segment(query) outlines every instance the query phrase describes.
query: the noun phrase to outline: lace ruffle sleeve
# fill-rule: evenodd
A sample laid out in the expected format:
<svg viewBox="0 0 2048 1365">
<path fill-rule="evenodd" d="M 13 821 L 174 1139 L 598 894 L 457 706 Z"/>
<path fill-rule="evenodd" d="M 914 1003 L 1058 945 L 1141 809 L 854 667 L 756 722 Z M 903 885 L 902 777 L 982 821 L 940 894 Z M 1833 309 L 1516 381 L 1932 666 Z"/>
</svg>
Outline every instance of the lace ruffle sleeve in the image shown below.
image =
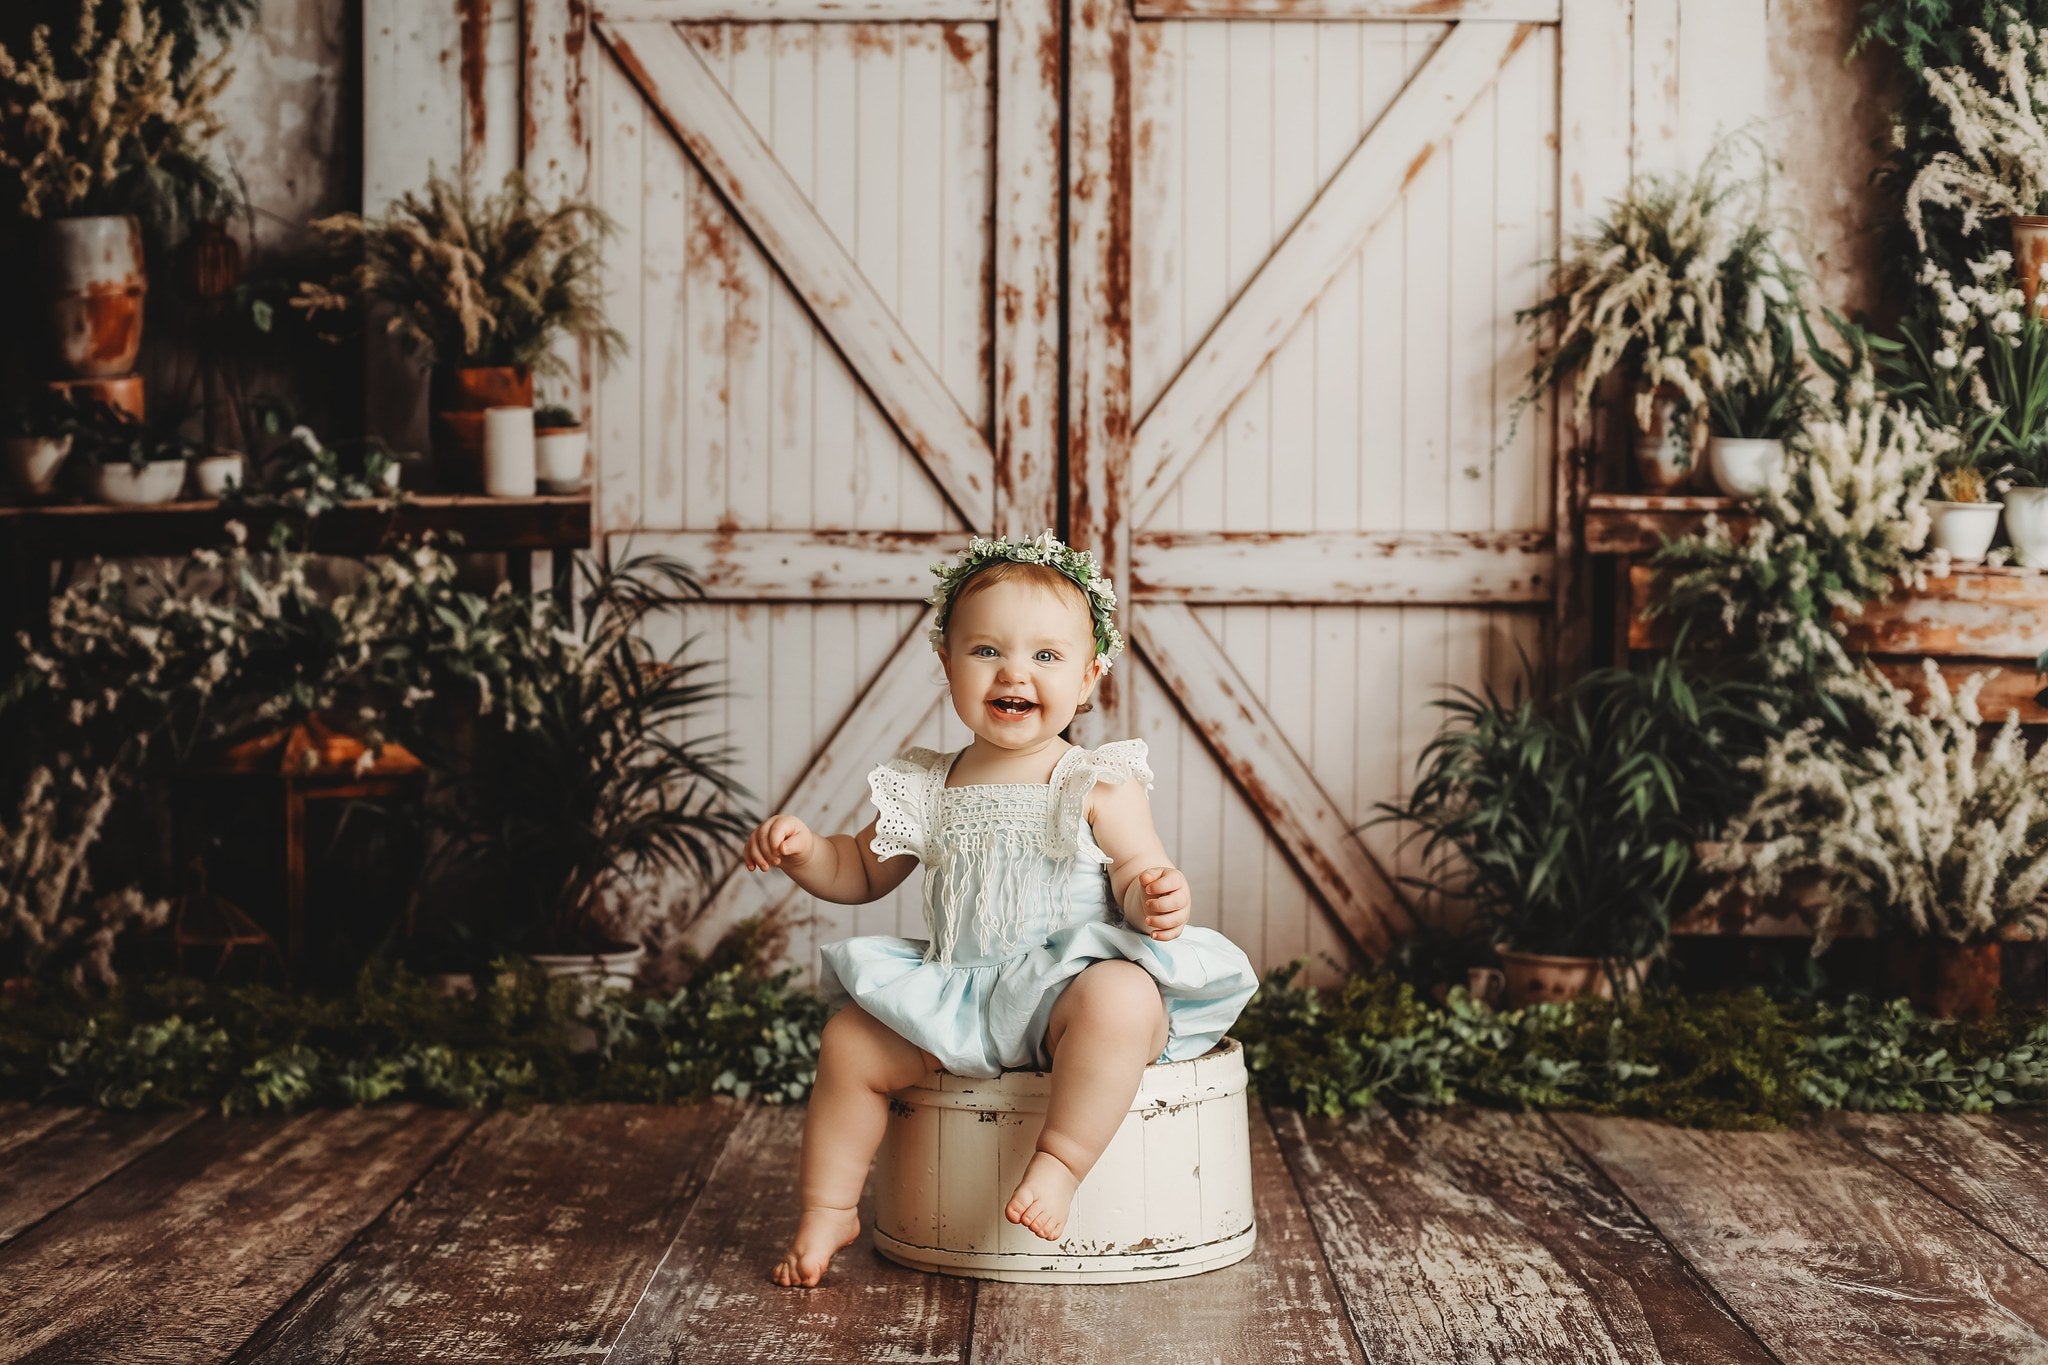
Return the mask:
<svg viewBox="0 0 2048 1365">
<path fill-rule="evenodd" d="M 879 812 L 871 848 L 879 861 L 907 853 L 926 865 L 933 860 L 927 833 L 927 806 L 936 752 L 926 748 L 911 748 L 905 754 L 873 769 L 868 778 L 874 804 Z"/>
<path fill-rule="evenodd" d="M 1154 774 L 1149 766 L 1147 746 L 1143 739 L 1132 738 L 1108 743 L 1095 749 L 1082 751 L 1065 776 L 1053 808 L 1052 826 L 1046 840 L 1046 853 L 1053 858 L 1066 858 L 1078 855 L 1087 797 L 1098 781 L 1121 782 L 1139 781 L 1149 790 L 1154 786 Z"/>
</svg>

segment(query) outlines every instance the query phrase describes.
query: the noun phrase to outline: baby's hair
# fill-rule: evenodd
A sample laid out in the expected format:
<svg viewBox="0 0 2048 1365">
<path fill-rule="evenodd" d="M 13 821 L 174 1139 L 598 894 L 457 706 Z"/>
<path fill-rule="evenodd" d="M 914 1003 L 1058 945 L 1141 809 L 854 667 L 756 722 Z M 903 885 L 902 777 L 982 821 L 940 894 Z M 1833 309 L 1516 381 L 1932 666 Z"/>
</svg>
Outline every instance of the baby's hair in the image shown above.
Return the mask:
<svg viewBox="0 0 2048 1365">
<path fill-rule="evenodd" d="M 954 593 L 948 611 L 949 618 L 960 603 L 977 592 L 1007 581 L 1025 583 L 1065 596 L 1080 606 L 1082 613 L 1090 618 L 1091 628 L 1087 636 L 1092 645 L 1092 617 L 1087 595 L 1075 580 L 1059 570 L 1041 563 L 996 560 L 975 571 L 963 581 Z M 1092 711 L 1093 703 L 1084 701 L 1075 708 L 1078 715 Z"/>
</svg>

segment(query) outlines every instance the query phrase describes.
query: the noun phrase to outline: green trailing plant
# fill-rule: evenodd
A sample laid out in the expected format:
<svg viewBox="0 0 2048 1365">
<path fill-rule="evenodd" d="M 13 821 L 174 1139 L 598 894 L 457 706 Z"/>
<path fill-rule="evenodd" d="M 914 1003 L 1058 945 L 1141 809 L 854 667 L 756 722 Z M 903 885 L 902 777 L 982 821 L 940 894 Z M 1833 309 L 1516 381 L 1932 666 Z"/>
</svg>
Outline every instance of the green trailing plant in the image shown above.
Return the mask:
<svg viewBox="0 0 2048 1365">
<path fill-rule="evenodd" d="M 1518 950 L 1631 962 L 1663 947 L 1673 912 L 1694 898 L 1693 844 L 1741 804 L 1737 756 L 1757 747 L 1772 723 L 1766 692 L 1749 684 L 1690 677 L 1670 654 L 1637 671 L 1611 668 L 1587 674 L 1543 705 L 1517 691 L 1509 700 L 1460 689 L 1436 703 L 1448 720 L 1419 756 L 1416 780 L 1403 803 L 1380 803 L 1378 821 L 1399 820 L 1421 841 L 1425 874 L 1409 880 L 1425 888 L 1471 901 L 1502 943 Z"/>
<path fill-rule="evenodd" d="M 707 661 L 690 657 L 691 639 L 663 652 L 648 643 L 646 624 L 702 596 L 686 566 L 664 556 L 646 555 L 615 561 L 604 554 L 583 563 L 578 632 L 554 630 L 531 637 L 535 705 L 520 725 L 477 735 L 474 747 L 446 766 L 450 776 L 445 867 L 480 877 L 487 887 L 487 916 L 463 921 L 470 936 L 495 948 L 558 952 L 601 951 L 632 941 L 667 909 L 677 881 L 707 882 L 756 823 L 730 770 L 733 756 L 721 737 L 689 733 L 723 688 L 706 676 Z"/>
<path fill-rule="evenodd" d="M 1986 746 L 1979 739 L 1984 720 L 1975 703 L 1987 675 L 1977 675 L 1952 694 L 1932 660 L 1926 662 L 1927 702 L 1916 712 L 1905 693 L 1874 673 L 1859 673 L 1843 696 L 1853 702 L 1857 731 L 1845 739 L 1809 722 L 1781 737 L 1752 761 L 1758 786 L 1750 805 L 1731 822 L 1719 871 L 1730 874 L 1716 896 L 1736 889 L 1758 898 L 1775 894 L 1791 879 L 1811 879 L 1824 891 L 1815 914 L 1814 953 L 1823 952 L 1844 915 L 1862 914 L 1884 929 L 1964 941 L 1989 937 L 2012 925 L 2048 926 L 2048 748 L 2028 755 L 2015 711 Z"/>
<path fill-rule="evenodd" d="M 1665 387 L 1678 393 L 1701 440 L 1709 392 L 1723 384 L 1726 359 L 1768 332 L 1773 317 L 1794 306 L 1798 272 L 1780 248 L 1770 211 L 1766 170 L 1739 175 L 1733 168 L 1737 151 L 1756 144 L 1731 138 L 1718 145 L 1692 177 L 1648 177 L 1633 181 L 1627 194 L 1609 203 L 1603 219 L 1571 240 L 1552 271 L 1550 295 L 1516 315 L 1531 327 L 1539 354 L 1515 406 L 1516 416 L 1554 384 L 1571 377 L 1574 421 L 1586 425 L 1594 394 L 1607 374 L 1626 371 L 1638 385 L 1633 410 L 1638 428 L 1651 429 L 1657 390 Z"/>
<path fill-rule="evenodd" d="M 305 518 L 315 518 L 345 502 L 372 501 L 394 508 L 405 499 L 400 485 L 404 458 L 378 437 L 331 444 L 305 425 L 297 425 L 286 440 L 262 462 L 251 485 L 234 485 L 222 502 L 231 507 L 245 509 L 285 509 Z M 273 543 L 279 548 L 295 533 L 289 522 L 282 520 L 273 523 Z"/>
<path fill-rule="evenodd" d="M 563 338 L 586 343 L 605 364 L 624 349 L 624 337 L 604 320 L 601 244 L 614 228 L 593 204 L 571 201 L 551 208 L 540 201 L 520 172 L 511 173 L 496 192 L 481 196 L 471 186 L 433 177 L 422 191 L 405 193 L 377 218 L 341 213 L 313 223 L 341 264 L 325 282 L 304 282 L 293 303 L 314 319 L 375 319 L 423 364 L 451 366 L 518 366 L 543 375 L 567 374 L 554 346 Z"/>
<path fill-rule="evenodd" d="M 1740 439 L 1782 440 L 1792 435 L 1821 408 L 1810 382 L 1800 331 L 1791 319 L 1779 318 L 1771 320 L 1762 334 L 1750 337 L 1730 353 L 1718 382 L 1708 393 L 1708 412 L 1712 433 L 1717 436 Z"/>
<path fill-rule="evenodd" d="M 0 404 L 0 437 L 49 438 L 58 439 L 74 435 L 87 416 L 85 412 L 59 391 L 48 388 L 35 388 L 19 394 Z"/>
<path fill-rule="evenodd" d="M 1856 995 L 1841 1003 L 1773 999 L 1759 990 L 1697 997 L 1653 989 L 1628 1008 L 1591 998 L 1495 1013 L 1454 987 L 1440 1006 L 1421 999 L 1409 984 L 1387 976 L 1354 976 L 1332 991 L 1294 984 L 1303 961 L 1271 971 L 1231 1032 L 1243 1044 L 1254 1083 L 1266 1099 L 1332 1118 L 1381 1106 L 1435 1107 L 1455 1103 L 1582 1110 L 1715 1128 L 1775 1128 L 1815 1110 L 1980 1112 L 2048 1102 L 2048 1015 L 2006 1010 L 1989 1020 L 1969 1025 L 1919 1016 L 1903 1000 L 1877 1004 Z"/>
<path fill-rule="evenodd" d="M 171 423 L 147 423 L 127 411 L 101 402 L 88 402 L 68 425 L 73 437 L 72 458 L 82 467 L 127 464 L 138 469 L 150 463 L 187 461 L 205 452 Z"/>
</svg>

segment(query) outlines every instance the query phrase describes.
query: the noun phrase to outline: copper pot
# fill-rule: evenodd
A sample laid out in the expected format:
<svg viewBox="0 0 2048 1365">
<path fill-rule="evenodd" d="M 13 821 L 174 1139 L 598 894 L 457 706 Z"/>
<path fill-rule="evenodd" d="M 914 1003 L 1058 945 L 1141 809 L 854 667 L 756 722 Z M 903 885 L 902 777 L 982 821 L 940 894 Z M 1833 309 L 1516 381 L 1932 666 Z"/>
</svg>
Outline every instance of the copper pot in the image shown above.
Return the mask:
<svg viewBox="0 0 2048 1365">
<path fill-rule="evenodd" d="M 48 220 L 36 235 L 31 270 L 42 299 L 49 372 L 58 378 L 94 378 L 126 375 L 134 369 L 142 338 L 144 300 L 147 288 L 140 221 L 126 214 Z"/>
</svg>

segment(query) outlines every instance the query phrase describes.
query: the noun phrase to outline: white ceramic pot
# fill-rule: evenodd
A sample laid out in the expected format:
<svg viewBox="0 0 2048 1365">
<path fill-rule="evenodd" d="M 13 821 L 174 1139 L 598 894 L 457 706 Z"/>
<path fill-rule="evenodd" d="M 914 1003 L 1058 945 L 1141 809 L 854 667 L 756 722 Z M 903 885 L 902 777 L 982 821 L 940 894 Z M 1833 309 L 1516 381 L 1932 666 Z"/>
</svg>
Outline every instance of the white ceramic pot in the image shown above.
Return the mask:
<svg viewBox="0 0 2048 1365">
<path fill-rule="evenodd" d="M 483 486 L 487 496 L 503 498 L 533 497 L 536 491 L 536 446 L 531 407 L 491 407 L 484 412 L 483 440 Z"/>
<path fill-rule="evenodd" d="M 1708 463 L 1715 485 L 1728 497 L 1755 498 L 1763 492 L 1782 464 L 1784 453 L 1783 441 L 1773 439 L 1717 437 L 1708 441 Z"/>
<path fill-rule="evenodd" d="M 45 497 L 54 490 L 58 473 L 72 446 L 72 435 L 67 434 L 57 437 L 33 436 L 10 437 L 0 442 L 0 462 L 4 462 L 6 483 L 15 493 L 30 497 Z"/>
<path fill-rule="evenodd" d="M 539 491 L 556 494 L 576 493 L 588 487 L 588 429 L 580 427 L 539 429 L 536 433 L 536 478 Z"/>
<path fill-rule="evenodd" d="M 2048 568 L 2048 488 L 2014 487 L 2005 492 L 2003 521 L 2018 564 L 2031 568 Z"/>
<path fill-rule="evenodd" d="M 150 462 L 138 469 L 124 461 L 98 466 L 94 482 L 94 495 L 101 502 L 131 506 L 163 504 L 175 500 L 183 487 L 188 468 L 183 460 Z"/>
<path fill-rule="evenodd" d="M 201 496 L 218 499 L 243 482 L 245 477 L 245 459 L 240 453 L 224 452 L 205 457 L 195 462 L 193 471 L 195 481 Z"/>
<path fill-rule="evenodd" d="M 1681 396 L 1674 391 L 1660 393 L 1652 402 L 1652 419 L 1648 429 L 1636 428 L 1635 461 L 1639 478 L 1645 490 L 1652 493 L 1674 493 L 1683 489 L 1694 477 L 1691 443 L 1691 428 Z"/>
<path fill-rule="evenodd" d="M 1947 551 L 1952 561 L 1959 563 L 1978 563 L 1983 560 L 1998 526 L 2003 504 L 1995 502 L 1960 503 L 1928 499 L 1927 505 L 1932 516 L 1931 549 Z"/>
<path fill-rule="evenodd" d="M 575 977 L 605 988 L 628 989 L 633 985 L 645 956 L 645 947 L 636 945 L 619 951 L 575 954 L 532 954 L 532 959 L 547 975 Z"/>
</svg>

